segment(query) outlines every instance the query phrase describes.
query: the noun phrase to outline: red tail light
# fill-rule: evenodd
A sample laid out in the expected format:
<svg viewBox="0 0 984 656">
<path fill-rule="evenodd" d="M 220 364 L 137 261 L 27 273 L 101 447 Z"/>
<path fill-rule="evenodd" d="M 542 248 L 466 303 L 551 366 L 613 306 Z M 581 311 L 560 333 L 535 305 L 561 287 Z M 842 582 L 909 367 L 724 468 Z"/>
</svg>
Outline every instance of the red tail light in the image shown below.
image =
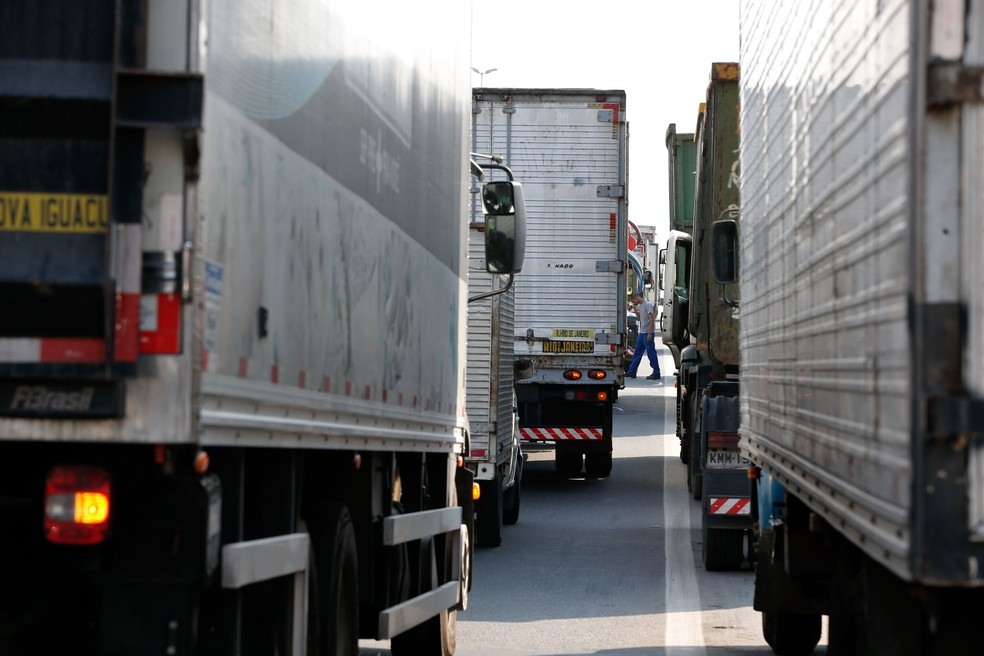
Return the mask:
<svg viewBox="0 0 984 656">
<path fill-rule="evenodd" d="M 607 374 L 604 370 L 589 370 L 588 377 L 592 379 L 599 380 L 606 378 Z"/>
<path fill-rule="evenodd" d="M 707 432 L 707 448 L 729 448 L 736 449 L 739 445 L 739 436 L 737 433 L 713 431 Z"/>
<path fill-rule="evenodd" d="M 50 470 L 46 479 L 44 529 L 46 537 L 50 542 L 62 544 L 89 545 L 101 543 L 109 534 L 110 504 L 110 476 L 103 468 L 84 466 L 60 466 Z"/>
<path fill-rule="evenodd" d="M 568 370 L 564 372 L 563 376 L 565 379 L 574 381 L 582 379 L 582 373 L 578 370 Z"/>
</svg>

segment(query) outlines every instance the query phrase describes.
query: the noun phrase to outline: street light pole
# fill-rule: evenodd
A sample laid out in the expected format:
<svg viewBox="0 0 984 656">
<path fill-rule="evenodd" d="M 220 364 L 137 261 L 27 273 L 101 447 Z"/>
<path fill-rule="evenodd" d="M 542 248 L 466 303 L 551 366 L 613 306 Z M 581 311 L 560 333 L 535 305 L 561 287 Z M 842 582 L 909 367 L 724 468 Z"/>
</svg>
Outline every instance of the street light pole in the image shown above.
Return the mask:
<svg viewBox="0 0 984 656">
<path fill-rule="evenodd" d="M 480 75 L 480 87 L 484 87 L 484 75 L 499 70 L 496 68 L 492 68 L 482 71 L 474 67 L 471 67 L 471 71 L 472 70 Z"/>
</svg>

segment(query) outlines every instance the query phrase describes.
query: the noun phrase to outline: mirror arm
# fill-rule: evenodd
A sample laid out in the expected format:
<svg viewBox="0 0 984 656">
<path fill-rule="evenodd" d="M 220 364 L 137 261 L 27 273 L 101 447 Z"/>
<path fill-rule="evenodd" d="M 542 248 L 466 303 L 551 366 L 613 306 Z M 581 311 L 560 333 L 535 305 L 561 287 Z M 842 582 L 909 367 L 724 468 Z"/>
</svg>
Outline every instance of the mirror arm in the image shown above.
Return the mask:
<svg viewBox="0 0 984 656">
<path fill-rule="evenodd" d="M 514 175 L 509 167 L 501 164 L 495 163 L 479 163 L 478 165 L 483 169 L 493 169 L 500 170 L 504 171 L 507 175 L 509 181 L 514 181 Z"/>
<path fill-rule="evenodd" d="M 510 289 L 514 281 L 514 274 L 510 273 L 508 276 L 508 280 L 506 286 L 500 289 L 487 292 L 468 298 L 467 302 L 469 303 L 494 296 L 504 293 Z"/>
<path fill-rule="evenodd" d="M 739 308 L 740 304 L 740 301 L 734 301 L 728 298 L 727 285 L 722 285 L 723 289 L 723 294 L 720 300 L 724 302 L 728 306 L 735 309 Z"/>
</svg>

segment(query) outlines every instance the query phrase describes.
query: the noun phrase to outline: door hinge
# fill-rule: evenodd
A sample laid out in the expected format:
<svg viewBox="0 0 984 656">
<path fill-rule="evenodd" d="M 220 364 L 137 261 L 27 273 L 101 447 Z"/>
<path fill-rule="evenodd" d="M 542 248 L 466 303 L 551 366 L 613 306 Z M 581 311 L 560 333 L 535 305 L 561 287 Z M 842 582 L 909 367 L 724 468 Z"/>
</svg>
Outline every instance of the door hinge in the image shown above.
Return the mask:
<svg viewBox="0 0 984 656">
<path fill-rule="evenodd" d="M 602 198 L 622 198 L 624 195 L 624 185 L 599 185 L 596 190 L 597 197 Z"/>
<path fill-rule="evenodd" d="M 603 332 L 595 334 L 595 344 L 606 344 L 610 345 L 615 344 L 622 344 L 623 342 L 622 335 L 618 333 L 612 333 Z"/>
<path fill-rule="evenodd" d="M 928 68 L 927 85 L 927 105 L 931 108 L 939 108 L 962 103 L 979 103 L 984 102 L 984 66 L 968 66 L 959 62 L 949 61 L 938 61 L 930 64 Z"/>
</svg>

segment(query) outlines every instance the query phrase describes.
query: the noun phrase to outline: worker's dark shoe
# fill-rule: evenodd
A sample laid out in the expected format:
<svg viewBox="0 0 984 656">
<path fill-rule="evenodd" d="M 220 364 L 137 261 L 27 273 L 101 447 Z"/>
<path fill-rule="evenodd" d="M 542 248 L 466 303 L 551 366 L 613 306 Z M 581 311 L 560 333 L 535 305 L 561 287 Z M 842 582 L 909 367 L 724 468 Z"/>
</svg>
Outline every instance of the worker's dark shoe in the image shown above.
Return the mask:
<svg viewBox="0 0 984 656">
<path fill-rule="evenodd" d="M 661 376 L 656 374 L 652 374 L 646 377 L 646 378 L 650 380 L 660 380 Z"/>
<path fill-rule="evenodd" d="M 635 373 L 626 373 L 625 376 L 626 378 L 630 378 L 634 379 L 637 377 Z"/>
</svg>

